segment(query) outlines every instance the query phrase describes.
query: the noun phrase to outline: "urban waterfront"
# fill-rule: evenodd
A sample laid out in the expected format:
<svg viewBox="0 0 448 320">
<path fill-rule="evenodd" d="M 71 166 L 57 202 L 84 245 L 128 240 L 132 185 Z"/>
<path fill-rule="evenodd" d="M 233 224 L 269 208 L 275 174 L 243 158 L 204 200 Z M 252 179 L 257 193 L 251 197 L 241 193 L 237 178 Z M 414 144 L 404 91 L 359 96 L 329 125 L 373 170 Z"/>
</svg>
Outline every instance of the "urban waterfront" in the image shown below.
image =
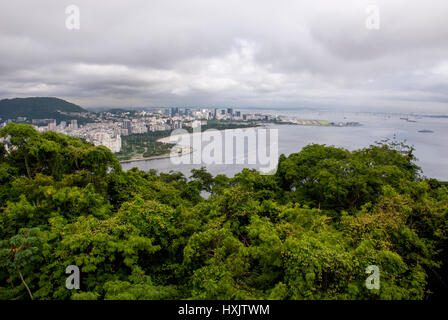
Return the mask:
<svg viewBox="0 0 448 320">
<path fill-rule="evenodd" d="M 266 124 L 268 128 L 278 129 L 278 153 L 288 155 L 299 151 L 305 146 L 312 143 L 331 145 L 352 150 L 367 147 L 377 141 L 394 138 L 399 141 L 406 141 L 407 144 L 415 147 L 415 154 L 418 159 L 417 163 L 421 168 L 425 176 L 442 180 L 448 180 L 448 168 L 446 161 L 448 154 L 448 119 L 423 116 L 412 116 L 399 114 L 371 113 L 315 112 L 284 110 L 276 113 L 301 119 L 327 119 L 333 121 L 352 121 L 361 123 L 361 126 L 342 127 L 330 126 L 309 126 Z M 185 164 L 181 166 L 173 164 L 169 158 L 125 163 L 122 164 L 123 169 L 127 170 L 134 167 L 144 170 L 154 169 L 160 172 L 179 171 L 189 177 L 191 169 L 200 167 L 204 165 L 213 175 L 224 174 L 231 176 L 239 172 L 244 168 L 259 168 L 259 166 L 247 164 L 243 165 L 235 164 L 230 165 L 220 164 Z M 434 133 L 422 133 L 417 131 L 430 128 Z M 235 159 L 246 155 L 234 154 Z M 405 120 L 408 117 L 410 121 Z"/>
</svg>

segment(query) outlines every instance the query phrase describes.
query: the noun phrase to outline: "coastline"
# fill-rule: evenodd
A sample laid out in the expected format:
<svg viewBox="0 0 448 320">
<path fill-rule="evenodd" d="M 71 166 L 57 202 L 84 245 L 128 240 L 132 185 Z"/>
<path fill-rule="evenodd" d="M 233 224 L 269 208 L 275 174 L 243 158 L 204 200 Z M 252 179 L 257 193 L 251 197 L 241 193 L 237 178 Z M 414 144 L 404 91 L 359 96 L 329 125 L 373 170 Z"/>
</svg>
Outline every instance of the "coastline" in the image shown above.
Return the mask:
<svg viewBox="0 0 448 320">
<path fill-rule="evenodd" d="M 172 135 L 166 137 L 158 138 L 160 139 L 156 140 L 157 142 L 166 143 L 173 143 L 170 141 L 173 137 L 174 138 L 185 136 L 191 137 L 195 134 L 203 134 L 208 132 L 210 131 L 203 131 L 199 132 L 187 133 L 182 134 Z M 258 125 L 260 126 L 255 126 L 230 129 L 217 130 L 217 131 L 221 131 L 223 132 L 231 130 L 241 130 L 250 129 L 263 128 L 267 126 L 265 125 Z"/>
<path fill-rule="evenodd" d="M 121 163 L 127 163 L 143 161 L 148 161 L 162 159 L 170 158 L 171 157 L 171 153 L 168 153 L 160 155 L 147 157 L 137 157 L 125 160 L 118 161 Z M 194 135 L 194 134 L 198 134 L 199 132 L 196 133 L 192 132 L 194 133 L 189 133 L 181 134 L 159 138 L 156 142 L 167 143 L 172 143 L 171 140 L 174 137 L 184 136 L 188 136 L 190 137 Z M 230 129 L 219 130 L 217 131 L 222 131 L 224 132 L 228 130 L 247 129 L 253 129 L 263 127 L 266 125 L 262 125 L 260 126 L 249 127 Z M 182 152 L 182 156 L 194 152 L 194 149 L 190 147 L 188 151 L 184 152 Z M 207 131 L 202 131 L 199 133 L 203 133 Z"/>
<path fill-rule="evenodd" d="M 142 161 L 148 161 L 153 160 L 170 158 L 171 157 L 171 153 L 167 153 L 165 154 L 147 157 L 139 157 L 133 158 L 126 160 L 122 160 L 118 162 L 122 163 L 126 163 Z M 191 149 L 185 152 L 182 152 L 181 156 L 192 153 L 194 151 L 193 148 L 189 148 Z"/>
</svg>

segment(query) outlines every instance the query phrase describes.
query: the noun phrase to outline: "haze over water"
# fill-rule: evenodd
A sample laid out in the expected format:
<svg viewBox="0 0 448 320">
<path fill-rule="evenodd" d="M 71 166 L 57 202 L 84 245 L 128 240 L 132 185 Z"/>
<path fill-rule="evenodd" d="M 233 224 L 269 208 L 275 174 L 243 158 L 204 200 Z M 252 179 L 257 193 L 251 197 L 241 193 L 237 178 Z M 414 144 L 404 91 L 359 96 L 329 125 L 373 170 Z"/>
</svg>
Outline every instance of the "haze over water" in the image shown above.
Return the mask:
<svg viewBox="0 0 448 320">
<path fill-rule="evenodd" d="M 448 182 L 448 118 L 441 118 L 419 117 L 396 114 L 376 113 L 329 112 L 325 111 L 318 112 L 285 110 L 279 111 L 262 111 L 268 113 L 291 116 L 301 119 L 309 119 L 351 122 L 360 122 L 362 126 L 354 127 L 307 126 L 289 125 L 277 125 L 269 124 L 268 128 L 278 128 L 278 153 L 287 155 L 298 152 L 305 146 L 312 143 L 331 145 L 352 150 L 367 147 L 377 141 L 396 138 L 399 142 L 406 140 L 406 144 L 415 146 L 415 154 L 418 159 L 417 164 L 423 169 L 423 175 Z M 137 167 L 142 170 L 155 169 L 160 172 L 179 171 L 189 177 L 191 168 L 199 168 L 203 165 L 214 175 L 221 174 L 232 176 L 245 168 L 259 168 L 259 165 L 238 165 L 234 164 L 228 165 L 204 164 L 174 165 L 170 159 L 159 159 L 126 163 L 122 164 L 123 169 L 127 170 L 133 167 Z M 430 129 L 435 133 L 418 133 L 423 129 Z M 407 117 L 418 122 L 409 122 L 399 118 Z M 234 158 L 243 156 L 235 154 Z"/>
</svg>

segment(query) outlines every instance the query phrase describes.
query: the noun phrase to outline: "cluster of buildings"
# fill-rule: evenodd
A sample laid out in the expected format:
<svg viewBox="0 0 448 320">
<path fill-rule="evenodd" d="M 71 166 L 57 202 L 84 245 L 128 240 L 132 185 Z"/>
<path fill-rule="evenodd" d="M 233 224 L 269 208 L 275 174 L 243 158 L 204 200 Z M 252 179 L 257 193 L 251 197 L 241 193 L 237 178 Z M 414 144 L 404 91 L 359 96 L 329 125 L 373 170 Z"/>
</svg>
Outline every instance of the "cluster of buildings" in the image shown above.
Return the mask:
<svg viewBox="0 0 448 320">
<path fill-rule="evenodd" d="M 193 109 L 186 108 L 182 109 L 178 108 L 172 108 L 170 109 L 160 110 L 157 112 L 174 117 L 188 117 L 197 119 L 214 120 L 227 120 L 240 121 L 263 120 L 271 120 L 273 116 L 264 114 L 254 113 L 242 113 L 241 111 L 235 110 L 232 108 L 226 108 L 222 109 L 218 108 L 210 109 L 203 109 L 199 108 Z"/>
<path fill-rule="evenodd" d="M 115 153 L 120 152 L 122 145 L 122 137 L 134 134 L 143 134 L 149 132 L 174 130 L 186 127 L 194 128 L 206 125 L 208 120 L 214 120 L 225 121 L 225 120 L 236 121 L 272 120 L 273 116 L 253 113 L 244 114 L 240 111 L 236 111 L 231 108 L 222 109 L 186 108 L 172 107 L 174 108 L 154 109 L 147 111 L 135 111 L 119 110 L 96 113 L 80 113 L 76 116 L 85 120 L 82 125 L 78 125 L 78 120 L 62 121 L 58 122 L 54 119 L 33 119 L 29 121 L 24 117 L 17 118 L 14 122 L 31 122 L 38 131 L 53 131 L 72 136 L 78 137 L 95 144 L 105 146 Z M 1 127 L 14 120 L 8 120 L 0 124 Z"/>
<path fill-rule="evenodd" d="M 74 119 L 67 123 L 66 121 L 61 121 L 58 125 L 55 119 L 37 119 L 32 121 L 35 129 L 41 132 L 46 131 L 53 131 L 72 136 L 78 137 L 93 143 L 95 145 L 101 145 L 105 146 L 115 153 L 121 151 L 122 142 L 120 133 L 121 129 L 118 124 L 102 122 L 87 123 L 83 125 L 78 125 L 78 120 Z"/>
</svg>

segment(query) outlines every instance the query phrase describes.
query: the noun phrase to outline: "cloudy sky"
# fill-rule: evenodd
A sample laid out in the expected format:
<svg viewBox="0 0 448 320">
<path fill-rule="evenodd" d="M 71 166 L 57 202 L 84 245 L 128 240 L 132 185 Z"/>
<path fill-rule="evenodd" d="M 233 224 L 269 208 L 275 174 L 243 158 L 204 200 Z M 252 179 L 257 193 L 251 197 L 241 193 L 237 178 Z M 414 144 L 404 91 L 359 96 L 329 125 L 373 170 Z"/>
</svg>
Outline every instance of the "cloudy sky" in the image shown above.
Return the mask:
<svg viewBox="0 0 448 320">
<path fill-rule="evenodd" d="M 63 98 L 86 107 L 107 106 L 219 106 L 248 107 L 312 107 L 356 110 L 360 111 L 387 110 L 448 113 L 448 1 L 444 0 L 270 0 L 147 0 L 66 0 L 12 1 L 0 0 L 0 98 L 35 96 L 54 96 Z M 80 9 L 80 30 L 69 30 L 66 26 L 66 8 L 74 4 Z M 372 11 L 365 11 L 371 4 L 379 8 L 379 29 L 366 29 L 366 19 L 372 18 Z"/>
</svg>

